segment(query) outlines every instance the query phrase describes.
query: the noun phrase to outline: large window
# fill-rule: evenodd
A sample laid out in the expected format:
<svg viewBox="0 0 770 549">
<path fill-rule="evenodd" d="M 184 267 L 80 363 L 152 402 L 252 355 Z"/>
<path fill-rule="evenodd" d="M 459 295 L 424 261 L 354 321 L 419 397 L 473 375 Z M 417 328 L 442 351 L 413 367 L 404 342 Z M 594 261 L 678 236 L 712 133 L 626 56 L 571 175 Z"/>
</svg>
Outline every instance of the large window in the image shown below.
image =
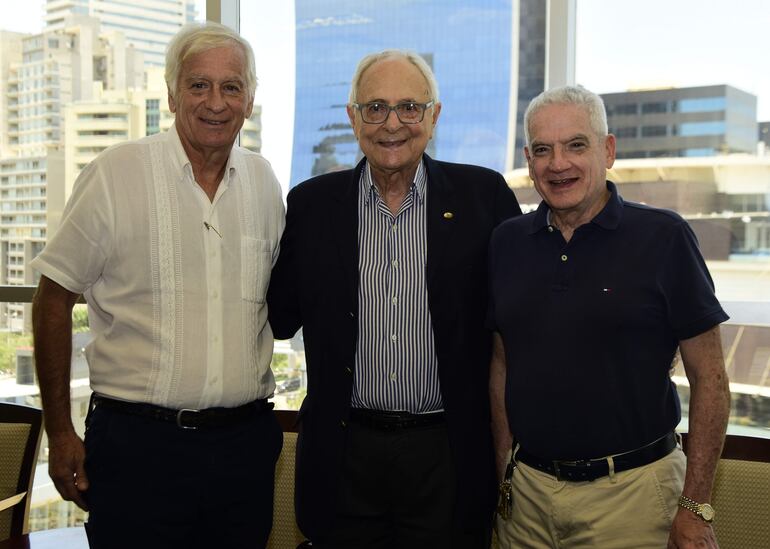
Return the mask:
<svg viewBox="0 0 770 549">
<path fill-rule="evenodd" d="M 623 198 L 677 210 L 694 228 L 713 278 L 717 295 L 731 318 L 722 328 L 723 348 L 733 396 L 729 432 L 770 437 L 770 274 L 768 239 L 770 184 L 770 156 L 757 154 L 758 121 L 770 120 L 770 76 L 759 68 L 766 65 L 763 22 L 770 18 L 770 7 L 761 2 L 750 2 L 735 11 L 728 2 L 684 0 L 674 3 L 657 0 L 645 2 L 642 11 L 635 3 L 578 1 L 577 48 L 577 81 L 595 92 L 617 94 L 630 91 L 644 97 L 640 115 L 643 140 L 636 140 L 617 162 L 610 176 L 616 178 Z M 687 415 L 688 387 L 680 363 L 673 374 L 683 400 L 683 414 Z M 653 95 L 665 96 L 671 107 L 664 114 L 662 106 L 654 108 Z M 687 24 L 697 12 L 699 25 Z M 664 123 L 671 128 L 667 136 L 659 127 Z M 617 135 L 620 149 L 625 135 Z"/>
<path fill-rule="evenodd" d="M 732 319 L 722 328 L 726 362 L 734 393 L 730 432 L 770 437 L 770 174 L 770 156 L 757 154 L 758 122 L 770 121 L 770 71 L 766 70 L 765 22 L 770 20 L 770 3 L 752 0 L 737 8 L 722 0 L 648 0 L 641 11 L 638 3 L 577 1 L 575 81 L 601 94 L 640 93 L 639 98 L 624 104 L 607 103 L 619 144 L 633 139 L 632 149 L 620 150 L 613 173 L 624 198 L 676 210 L 694 227 L 721 301 Z M 269 159 L 285 189 L 312 175 L 353 164 L 360 156 L 343 109 L 356 61 L 365 53 L 390 47 L 416 49 L 436 71 L 444 109 L 429 153 L 443 160 L 477 163 L 505 172 L 522 204 L 531 209 L 539 200 L 528 181 L 521 154 L 521 117 L 529 99 L 547 84 L 547 0 L 486 0 L 379 3 L 339 0 L 251 1 L 208 1 L 226 24 L 236 25 L 255 48 L 259 81 L 254 116 L 245 126 L 241 143 L 259 150 Z M 105 16 L 87 24 L 99 25 L 99 42 L 79 44 L 75 30 L 49 17 L 50 28 L 44 30 L 43 7 L 65 10 L 67 2 L 23 2 L 3 16 L 0 29 L 26 31 L 28 35 L 0 35 L 0 285 L 32 285 L 37 281 L 25 265 L 46 243 L 77 173 L 98 153 L 114 143 L 166 130 L 171 122 L 162 75 L 162 51 L 170 33 L 154 40 L 147 36 L 146 21 L 168 16 L 178 28 L 207 2 L 179 0 L 180 10 L 142 16 L 133 24 Z M 28 305 L 20 297 L 6 297 L 0 305 L 0 397 L 37 403 L 32 371 Z M 276 342 L 273 366 L 278 383 L 275 400 L 278 408 L 298 408 L 306 389 L 302 334 L 289 342 Z M 73 387 L 73 419 L 81 428 L 88 391 L 87 370 L 81 353 L 76 360 L 78 381 Z M 94 86 L 79 86 L 78 62 L 90 55 Z M 87 321 L 79 309 L 75 349 L 87 345 Z M 679 364 L 673 375 L 686 405 L 688 397 L 687 381 Z M 139 31 L 145 36 L 130 48 L 114 33 Z M 688 88 L 706 86 L 709 90 L 688 96 Z M 38 513 L 39 528 L 52 514 Z M 38 11 L 24 13 L 27 4 Z M 114 28 L 101 27 L 111 20 Z"/>
</svg>

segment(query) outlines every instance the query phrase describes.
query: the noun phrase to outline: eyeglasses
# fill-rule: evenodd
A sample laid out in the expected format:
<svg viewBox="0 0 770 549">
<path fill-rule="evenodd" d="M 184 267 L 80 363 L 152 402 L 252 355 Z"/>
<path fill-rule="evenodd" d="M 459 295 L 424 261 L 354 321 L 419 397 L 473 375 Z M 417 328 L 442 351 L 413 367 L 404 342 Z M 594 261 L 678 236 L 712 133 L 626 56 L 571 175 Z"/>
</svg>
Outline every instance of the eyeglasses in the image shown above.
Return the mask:
<svg viewBox="0 0 770 549">
<path fill-rule="evenodd" d="M 426 103 L 404 102 L 391 106 L 381 102 L 371 102 L 363 104 L 353 103 L 352 106 L 359 110 L 361 114 L 363 122 L 371 124 L 381 124 L 386 121 L 391 111 L 395 111 L 397 117 L 400 122 L 404 124 L 416 124 L 423 121 L 426 110 L 430 108 L 434 105 L 434 101 L 430 101 Z"/>
</svg>

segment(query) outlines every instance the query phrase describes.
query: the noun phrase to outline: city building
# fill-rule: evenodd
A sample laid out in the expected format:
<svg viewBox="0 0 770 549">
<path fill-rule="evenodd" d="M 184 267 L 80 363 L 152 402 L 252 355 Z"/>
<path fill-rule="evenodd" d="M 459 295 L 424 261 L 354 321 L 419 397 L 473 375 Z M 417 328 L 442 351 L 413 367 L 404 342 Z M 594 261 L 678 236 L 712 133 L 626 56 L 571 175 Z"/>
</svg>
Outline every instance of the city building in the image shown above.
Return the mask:
<svg viewBox="0 0 770 549">
<path fill-rule="evenodd" d="M 338 0 L 311 1 L 296 0 L 296 85 L 293 148 L 290 187 L 314 175 L 354 166 L 361 154 L 350 126 L 345 107 L 348 99 L 351 78 L 358 61 L 366 54 L 390 48 L 405 48 L 419 53 L 432 68 L 438 80 L 443 108 L 438 126 L 427 152 L 441 160 L 478 164 L 502 171 L 513 165 L 524 165 L 520 151 L 523 109 L 532 97 L 543 90 L 544 80 L 547 3 L 539 0 L 478 0 L 460 3 L 437 0 L 400 4 L 384 9 L 379 5 Z"/>
<path fill-rule="evenodd" d="M 513 39 L 518 41 L 518 71 L 517 78 L 510 84 L 516 87 L 516 119 L 515 132 L 513 136 L 513 163 L 508 162 L 504 169 L 525 167 L 527 163 L 524 154 L 525 136 L 524 129 L 524 114 L 530 101 L 545 89 L 546 21 L 547 2 L 537 1 L 522 1 L 520 5 L 518 24 L 519 34 Z"/>
<path fill-rule="evenodd" d="M 122 0 L 58 0 L 46 2 L 45 26 L 46 30 L 59 30 L 66 26 L 66 18 L 74 14 L 91 16 L 99 20 L 104 31 L 117 31 L 126 37 L 126 44 L 141 52 L 147 65 L 165 66 L 165 48 L 171 38 L 183 24 L 195 21 L 195 0 L 133 0 L 129 2 Z"/>
<path fill-rule="evenodd" d="M 2 93 L 9 88 L 9 79 L 11 75 L 10 69 L 11 65 L 20 63 L 22 58 L 22 38 L 26 35 L 19 33 L 4 31 L 0 30 L 0 158 L 10 155 L 11 151 L 9 143 L 9 132 L 8 117 L 2 114 L 8 112 L 9 107 L 15 106 L 18 102 L 18 94 Z"/>
<path fill-rule="evenodd" d="M 46 223 L 47 181 L 51 178 L 63 177 L 63 160 L 61 151 L 52 150 L 49 156 L 8 157 L 0 159 L 0 285 L 25 285 L 34 283 L 31 272 L 26 267 L 27 263 L 41 251 L 45 243 Z M 24 319 L 29 319 L 29 305 L 17 303 L 0 302 L 0 326 L 11 331 L 21 332 L 25 330 Z"/>
<path fill-rule="evenodd" d="M 63 127 L 63 106 L 73 101 L 91 98 L 95 82 L 99 82 L 105 89 L 138 88 L 143 85 L 143 59 L 141 53 L 126 45 L 123 36 L 118 33 L 101 33 L 98 19 L 82 16 L 68 16 L 60 29 L 26 36 L 22 40 L 22 62 L 9 64 L 7 93 L 8 99 L 7 121 L 9 132 L 9 153 L 19 156 L 44 156 L 49 146 L 61 146 Z"/>
<path fill-rule="evenodd" d="M 757 101 L 755 96 L 728 85 L 715 85 L 683 88 L 666 88 L 602 94 L 606 106 L 610 131 L 618 137 L 617 158 L 643 158 L 709 156 L 737 153 L 755 154 L 757 146 Z"/>
<path fill-rule="evenodd" d="M 770 154 L 770 121 L 765 122 L 758 122 L 758 139 L 761 145 L 762 150 L 763 154 Z"/>
</svg>

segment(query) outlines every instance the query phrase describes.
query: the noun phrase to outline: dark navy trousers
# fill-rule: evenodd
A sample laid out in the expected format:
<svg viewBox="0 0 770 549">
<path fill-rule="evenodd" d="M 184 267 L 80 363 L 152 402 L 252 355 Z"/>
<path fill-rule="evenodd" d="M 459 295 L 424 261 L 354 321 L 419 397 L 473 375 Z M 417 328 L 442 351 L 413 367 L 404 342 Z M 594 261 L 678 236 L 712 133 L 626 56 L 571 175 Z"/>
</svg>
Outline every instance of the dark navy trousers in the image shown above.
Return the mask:
<svg viewBox="0 0 770 549">
<path fill-rule="evenodd" d="M 272 411 L 267 411 L 231 426 L 186 431 L 174 424 L 112 410 L 97 406 L 89 415 L 85 440 L 86 450 L 86 470 L 90 485 L 86 496 L 90 512 L 87 527 L 91 549 L 177 549 L 226 547 L 230 549 L 265 547 L 272 525 L 275 464 L 282 448 L 283 435 Z"/>
</svg>

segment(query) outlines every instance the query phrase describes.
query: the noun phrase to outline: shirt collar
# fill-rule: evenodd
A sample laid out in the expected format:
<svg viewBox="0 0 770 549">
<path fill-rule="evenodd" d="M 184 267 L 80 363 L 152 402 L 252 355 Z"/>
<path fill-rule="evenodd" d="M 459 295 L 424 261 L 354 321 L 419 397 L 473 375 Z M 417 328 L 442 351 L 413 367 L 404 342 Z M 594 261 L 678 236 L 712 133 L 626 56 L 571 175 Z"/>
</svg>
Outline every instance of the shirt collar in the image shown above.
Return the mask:
<svg viewBox="0 0 770 549">
<path fill-rule="evenodd" d="M 379 192 L 372 177 L 370 164 L 367 161 L 361 175 L 361 192 L 364 198 L 364 204 L 368 206 L 373 196 L 377 196 Z M 427 180 L 427 172 L 424 165 L 424 161 L 420 160 L 410 191 L 414 189 L 416 197 L 421 203 L 424 199 Z"/>
<path fill-rule="evenodd" d="M 169 162 L 176 172 L 180 173 L 188 177 L 191 182 L 195 182 L 195 178 L 192 169 L 191 163 L 185 151 L 174 122 L 168 132 L 169 146 Z M 236 170 L 233 160 L 235 148 L 235 144 L 230 152 L 221 184 L 224 186 L 228 186 L 232 176 Z"/>
<path fill-rule="evenodd" d="M 623 198 L 618 194 L 616 185 L 611 181 L 607 180 L 606 185 L 611 194 L 610 198 L 603 208 L 590 222 L 606 230 L 613 230 L 618 227 L 622 218 L 623 204 Z M 548 227 L 551 223 L 550 222 L 551 211 L 545 201 L 541 201 L 534 215 L 530 229 L 529 234 L 533 234 Z"/>
</svg>

